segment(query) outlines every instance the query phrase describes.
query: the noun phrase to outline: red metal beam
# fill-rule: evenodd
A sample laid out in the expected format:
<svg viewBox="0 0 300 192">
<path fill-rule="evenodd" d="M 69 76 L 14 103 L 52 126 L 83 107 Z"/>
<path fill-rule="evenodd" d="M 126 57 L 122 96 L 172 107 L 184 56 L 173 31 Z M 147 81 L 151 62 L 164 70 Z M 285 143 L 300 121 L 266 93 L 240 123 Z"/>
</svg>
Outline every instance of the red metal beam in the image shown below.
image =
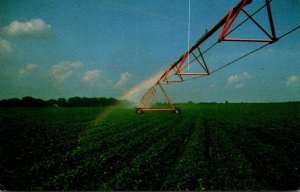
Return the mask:
<svg viewBox="0 0 300 192">
<path fill-rule="evenodd" d="M 163 79 L 164 82 L 174 82 L 172 81 L 167 80 L 167 77 L 172 69 L 176 68 L 175 74 L 179 72 L 185 61 L 189 53 L 190 53 L 195 49 L 207 39 L 211 36 L 227 22 L 233 17 L 235 16 L 236 17 L 238 12 L 240 12 L 243 7 L 248 4 L 252 2 L 252 0 L 241 0 L 236 6 L 231 9 L 229 13 L 228 13 L 214 26 L 201 37 L 193 46 L 180 57 L 177 61 L 170 65 L 170 66 L 164 74 L 162 79 Z M 226 31 L 223 32 L 226 33 Z M 230 27 L 229 25 L 228 28 Z"/>
<path fill-rule="evenodd" d="M 252 0 L 241 0 L 236 6 L 232 8 L 232 11 L 230 17 L 228 17 L 229 13 L 228 13 L 214 26 L 201 37 L 189 50 L 188 52 L 192 52 L 195 49 L 207 39 L 211 36 L 219 29 L 225 24 L 228 18 L 231 19 L 238 11 L 238 10 L 242 8 L 248 4 L 252 2 Z M 182 62 L 181 61 L 184 57 L 186 53 L 186 51 L 177 61 L 172 64 L 176 66 L 178 63 Z"/>
<path fill-rule="evenodd" d="M 172 109 L 176 109 L 175 108 L 172 103 L 170 99 L 170 98 L 166 92 L 163 88 L 161 84 L 159 83 L 158 85 L 162 91 L 167 100 L 170 105 Z"/>
<path fill-rule="evenodd" d="M 230 41 L 253 42 L 261 42 L 272 43 L 277 40 L 274 27 L 270 6 L 270 0 L 265 0 L 269 17 L 269 21 L 272 33 L 272 36 L 257 23 L 252 16 L 253 15 L 258 12 L 258 11 L 251 15 L 250 15 L 245 11 L 243 9 L 246 5 L 251 3 L 253 0 L 240 0 L 240 2 L 235 6 L 214 26 L 208 31 L 187 51 L 176 61 L 168 67 L 168 68 L 161 76 L 154 85 L 154 86 L 147 91 L 142 98 L 144 100 L 144 104 L 141 108 L 137 108 L 139 112 L 148 111 L 174 111 L 178 112 L 179 110 L 174 107 L 169 97 L 164 89 L 161 84 L 161 81 L 168 83 L 171 82 L 180 82 L 184 81 L 183 76 L 202 76 L 209 75 L 210 73 L 203 57 L 202 53 L 199 48 L 202 43 L 210 37 L 218 30 L 223 26 L 223 28 L 219 36 L 219 41 Z M 225 38 L 228 34 L 232 32 L 235 28 L 228 33 L 228 31 L 231 26 L 241 11 L 242 11 L 271 39 L 260 39 L 238 38 Z M 146 107 L 150 100 L 153 95 L 153 91 L 158 88 L 156 87 L 159 86 L 165 97 L 170 105 L 170 108 L 148 108 Z M 195 58 L 201 65 L 205 72 L 180 72 L 187 66 L 183 64 L 190 53 L 192 53 Z M 171 71 L 174 71 L 173 76 L 178 76 L 179 80 L 168 80 L 168 77 Z M 197 48 L 198 48 L 200 55 L 196 56 L 193 52 Z M 201 63 L 198 58 L 201 57 L 204 64 Z M 152 89 L 151 93 L 147 92 Z"/>
<path fill-rule="evenodd" d="M 230 13 L 226 14 L 217 24 L 200 38 L 193 46 L 178 59 L 175 63 L 171 64 L 167 70 L 165 71 L 154 85 L 154 86 L 149 89 L 142 97 L 142 99 L 143 103 L 142 108 L 137 108 L 138 112 L 149 111 L 179 111 L 173 105 L 170 99 L 170 98 L 160 83 L 161 80 L 168 83 L 171 82 L 182 82 L 183 80 L 182 75 L 195 75 L 197 76 L 208 75 L 208 73 L 181 73 L 180 70 L 189 54 L 190 53 L 195 49 L 198 48 L 201 43 L 202 43 L 212 35 L 230 19 L 238 12 L 247 4 L 251 3 L 252 0 L 241 0 L 236 6 L 231 9 Z M 170 105 L 170 108 L 146 108 L 146 107 L 150 100 L 152 96 L 153 91 L 158 87 L 156 86 L 159 86 L 165 97 Z M 180 79 L 181 80 L 168 80 L 167 78 L 172 69 L 175 73 Z M 207 66 L 206 68 L 205 72 L 208 72 Z M 201 57 L 203 57 L 202 54 Z"/>
</svg>

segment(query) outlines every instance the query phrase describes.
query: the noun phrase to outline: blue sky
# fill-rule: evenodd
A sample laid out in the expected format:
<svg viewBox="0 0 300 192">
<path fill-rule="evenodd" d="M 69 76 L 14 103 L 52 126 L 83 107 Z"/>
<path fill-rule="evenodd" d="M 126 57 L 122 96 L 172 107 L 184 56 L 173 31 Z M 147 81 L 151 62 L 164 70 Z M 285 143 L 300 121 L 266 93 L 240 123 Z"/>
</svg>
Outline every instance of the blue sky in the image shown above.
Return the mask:
<svg viewBox="0 0 300 192">
<path fill-rule="evenodd" d="M 119 97 L 136 85 L 160 71 L 165 69 L 187 50 L 187 44 L 189 5 L 188 0 L 159 0 L 155 1 L 137 0 L 62 0 L 43 1 L 37 0 L 18 1 L 12 0 L 0 0 L 0 99 L 18 97 L 31 96 L 44 99 L 79 96 L 92 97 Z M 300 29 L 275 43 L 244 59 L 232 65 L 209 76 L 177 84 L 171 84 L 165 86 L 173 101 L 178 102 L 192 101 L 197 102 L 223 101 L 242 102 L 300 101 Z M 231 7 L 238 3 L 238 0 L 223 1 L 219 0 L 191 0 L 191 13 L 190 44 L 192 44 L 225 15 Z M 271 4 L 277 36 L 281 35 L 300 24 L 300 0 L 289 0 L 285 1 L 273 0 Z M 261 45 L 257 43 L 237 43 L 223 42 L 204 56 L 211 71 Z M 231 35 L 234 37 L 263 37 L 263 35 L 251 22 L 248 22 Z M 266 20 L 266 10 L 256 15 L 255 19 L 269 30 Z M 261 5 L 263 0 L 255 0 L 245 8 L 250 13 Z M 216 41 L 219 31 L 203 45 L 203 49 Z M 243 19 L 243 14 L 238 19 Z"/>
</svg>

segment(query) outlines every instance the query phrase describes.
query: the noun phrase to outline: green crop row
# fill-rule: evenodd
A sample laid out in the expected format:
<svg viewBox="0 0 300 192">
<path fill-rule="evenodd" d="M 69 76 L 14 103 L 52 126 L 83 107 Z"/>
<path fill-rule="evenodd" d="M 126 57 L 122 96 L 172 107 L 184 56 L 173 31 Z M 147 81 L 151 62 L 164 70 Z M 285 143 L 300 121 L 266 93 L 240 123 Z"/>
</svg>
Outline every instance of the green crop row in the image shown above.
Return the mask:
<svg viewBox="0 0 300 192">
<path fill-rule="evenodd" d="M 81 143 L 73 152 L 69 154 L 69 160 L 66 162 L 70 167 L 66 173 L 63 169 L 60 174 L 53 177 L 49 181 L 45 182 L 44 187 L 48 188 L 51 186 L 55 186 L 59 188 L 80 189 L 95 189 L 102 183 L 108 179 L 119 170 L 125 167 L 130 161 L 130 159 L 143 152 L 152 143 L 155 138 L 165 134 L 166 130 L 165 128 L 171 125 L 170 120 L 158 119 L 150 122 L 145 121 L 140 123 L 138 127 L 134 122 L 123 125 L 119 131 L 102 139 L 98 139 L 97 137 L 90 138 L 89 146 L 83 146 L 88 143 Z M 89 177 L 96 177 L 97 179 L 92 185 Z M 113 127 L 107 127 L 110 129 L 116 129 Z"/>
<path fill-rule="evenodd" d="M 291 190 L 300 188 L 300 178 L 299 174 L 300 164 L 300 103 L 279 103 L 275 104 L 181 104 L 182 115 L 166 112 L 136 114 L 133 109 L 117 108 L 86 107 L 62 108 L 10 108 L 0 109 L 0 179 L 1 189 L 14 190 Z"/>
</svg>

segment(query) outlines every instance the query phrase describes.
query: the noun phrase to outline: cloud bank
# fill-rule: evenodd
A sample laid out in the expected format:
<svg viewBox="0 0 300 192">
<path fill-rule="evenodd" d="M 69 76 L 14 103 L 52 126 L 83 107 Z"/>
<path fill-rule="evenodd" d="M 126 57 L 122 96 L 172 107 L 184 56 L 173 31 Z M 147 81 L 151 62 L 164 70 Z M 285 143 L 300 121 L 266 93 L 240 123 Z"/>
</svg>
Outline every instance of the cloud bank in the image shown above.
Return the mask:
<svg viewBox="0 0 300 192">
<path fill-rule="evenodd" d="M 0 37 L 0 53 L 8 53 L 12 52 L 12 50 L 10 42 Z"/>
<path fill-rule="evenodd" d="M 240 88 L 244 87 L 246 81 L 250 80 L 253 77 L 247 72 L 242 72 L 244 73 L 229 76 L 228 80 L 228 84 L 231 84 L 235 86 L 235 88 Z"/>
<path fill-rule="evenodd" d="M 38 66 L 35 64 L 27 64 L 27 65 L 19 70 L 19 75 L 24 75 L 28 74 L 36 68 Z"/>
<path fill-rule="evenodd" d="M 97 69 L 93 69 L 95 70 L 87 71 L 83 74 L 82 79 L 84 81 L 89 81 L 99 76 L 100 72 L 101 71 Z"/>
<path fill-rule="evenodd" d="M 115 87 L 116 88 L 122 88 L 131 77 L 131 74 L 129 72 L 125 72 L 120 74 L 120 79 L 116 82 Z"/>
<path fill-rule="evenodd" d="M 289 86 L 291 86 L 299 83 L 300 85 L 300 76 L 294 75 L 290 76 L 287 78 L 286 84 Z"/>
<path fill-rule="evenodd" d="M 35 18 L 37 19 L 32 19 L 28 21 L 23 22 L 19 21 L 15 21 L 11 22 L 8 26 L 4 27 L 4 30 L 6 34 L 13 36 L 33 36 L 37 35 L 48 34 L 49 33 L 51 29 L 51 25 L 47 24 L 46 22 L 39 18 Z"/>
<path fill-rule="evenodd" d="M 78 61 L 74 62 L 68 61 L 63 61 L 58 64 L 53 64 L 49 71 L 49 76 L 52 77 L 59 82 L 61 82 L 70 77 L 74 72 L 74 70 L 82 66 L 82 63 Z"/>
</svg>

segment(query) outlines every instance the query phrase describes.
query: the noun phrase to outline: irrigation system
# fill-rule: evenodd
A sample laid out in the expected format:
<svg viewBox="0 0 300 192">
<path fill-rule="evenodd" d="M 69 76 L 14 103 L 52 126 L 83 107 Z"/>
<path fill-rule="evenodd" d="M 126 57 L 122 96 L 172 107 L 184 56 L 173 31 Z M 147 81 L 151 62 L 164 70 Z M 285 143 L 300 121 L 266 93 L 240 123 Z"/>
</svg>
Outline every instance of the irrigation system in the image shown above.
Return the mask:
<svg viewBox="0 0 300 192">
<path fill-rule="evenodd" d="M 296 30 L 300 28 L 300 25 L 281 36 L 277 38 L 273 20 L 270 4 L 272 0 L 265 0 L 265 3 L 255 11 L 250 14 L 243 8 L 252 2 L 252 0 L 241 0 L 238 4 L 231 8 L 229 12 L 209 30 L 192 46 L 163 72 L 159 79 L 144 93 L 135 107 L 137 113 L 142 113 L 150 111 L 154 112 L 157 111 L 172 111 L 176 113 L 180 113 L 180 109 L 174 106 L 170 98 L 162 84 L 178 83 L 197 78 L 210 75 L 242 59 L 275 42 Z M 210 71 L 205 59 L 205 53 L 206 53 L 219 43 L 225 41 L 250 43 L 253 42 L 261 43 L 263 45 L 231 61 L 212 71 Z M 227 36 L 249 20 L 254 23 L 261 32 L 265 34 L 266 39 L 240 38 L 230 38 Z M 158 90 L 162 92 L 168 104 L 168 107 L 155 107 L 149 106 L 150 101 Z M 257 22 L 253 16 L 265 8 L 267 11 L 266 19 L 268 20 L 268 27 L 269 31 Z M 210 37 L 218 31 L 220 31 L 218 39 L 205 50 L 201 50 L 201 45 Z M 233 23 L 235 23 L 236 19 L 242 12 L 246 16 L 244 20 L 237 24 L 233 28 Z M 195 71 L 186 70 L 191 65 L 196 65 L 202 69 Z M 186 59 L 190 57 L 192 59 Z"/>
</svg>

